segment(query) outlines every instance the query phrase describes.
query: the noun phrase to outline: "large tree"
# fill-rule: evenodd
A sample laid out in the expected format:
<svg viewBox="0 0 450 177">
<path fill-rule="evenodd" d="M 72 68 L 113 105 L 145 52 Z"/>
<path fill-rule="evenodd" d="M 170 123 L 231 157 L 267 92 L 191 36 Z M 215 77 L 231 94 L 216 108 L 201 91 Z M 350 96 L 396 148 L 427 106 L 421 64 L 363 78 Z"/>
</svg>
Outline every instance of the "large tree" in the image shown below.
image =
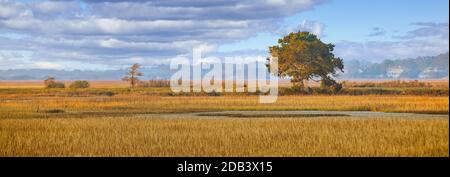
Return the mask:
<svg viewBox="0 0 450 177">
<path fill-rule="evenodd" d="M 122 78 L 123 82 L 124 81 L 130 82 L 132 88 L 134 88 L 139 82 L 139 76 L 143 76 L 143 74 L 139 71 L 140 65 L 138 63 L 134 63 L 128 70 L 127 75 Z"/>
<path fill-rule="evenodd" d="M 295 33 L 292 33 L 278 40 L 278 45 L 269 47 L 270 54 L 274 57 L 278 58 L 279 69 L 277 74 L 282 77 L 290 77 L 294 87 L 302 89 L 305 87 L 304 82 L 315 78 L 320 78 L 322 81 L 322 86 L 329 86 L 332 84 L 336 83 L 333 79 L 339 71 L 343 72 L 344 67 L 342 59 L 334 56 L 333 52 L 334 48 L 334 44 L 327 44 L 323 42 L 315 35 L 308 32 L 299 32 Z"/>
</svg>

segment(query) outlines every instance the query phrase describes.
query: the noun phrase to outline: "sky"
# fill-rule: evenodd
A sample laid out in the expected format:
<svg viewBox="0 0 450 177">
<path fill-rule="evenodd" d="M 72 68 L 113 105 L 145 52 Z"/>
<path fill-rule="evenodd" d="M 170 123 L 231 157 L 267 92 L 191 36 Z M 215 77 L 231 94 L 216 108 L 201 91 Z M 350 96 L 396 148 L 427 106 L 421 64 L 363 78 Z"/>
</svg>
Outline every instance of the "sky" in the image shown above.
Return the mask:
<svg viewBox="0 0 450 177">
<path fill-rule="evenodd" d="M 170 59 L 182 56 L 190 56 L 194 47 L 204 49 L 205 55 L 222 57 L 233 56 L 267 56 L 267 46 L 276 45 L 278 39 L 290 32 L 309 31 L 319 36 L 323 42 L 336 44 L 334 53 L 345 61 L 356 60 L 372 62 L 379 62 L 386 59 L 402 59 L 436 55 L 448 51 L 449 45 L 448 25 L 449 7 L 449 0 L 270 0 L 167 0 L 163 1 L 151 0 L 52 0 L 48 1 L 38 0 L 0 0 L 0 69 L 22 69 L 38 68 L 42 69 L 89 70 L 101 70 L 122 68 L 137 62 L 145 66 L 168 63 Z"/>
</svg>

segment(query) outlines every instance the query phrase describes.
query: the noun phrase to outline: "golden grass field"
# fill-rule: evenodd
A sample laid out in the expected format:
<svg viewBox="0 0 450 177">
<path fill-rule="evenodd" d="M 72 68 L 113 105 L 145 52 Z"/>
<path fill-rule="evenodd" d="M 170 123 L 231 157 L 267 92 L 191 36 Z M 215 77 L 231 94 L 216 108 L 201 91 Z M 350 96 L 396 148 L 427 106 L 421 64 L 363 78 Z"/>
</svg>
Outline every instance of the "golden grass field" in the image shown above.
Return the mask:
<svg viewBox="0 0 450 177">
<path fill-rule="evenodd" d="M 75 118 L 61 119 L 8 119 L 0 121 L 0 156 L 448 156 L 448 141 L 449 125 L 447 119 L 417 120 L 382 118 L 361 119 L 357 118 L 336 118 L 330 117 L 312 119 L 308 118 L 282 119 L 273 118 L 255 119 L 185 119 L 181 118 L 173 119 L 151 118 L 89 118 L 79 119 Z"/>
<path fill-rule="evenodd" d="M 130 90 L 122 82 L 92 82 L 93 88 L 72 90 L 68 89 L 45 89 L 36 82 L 0 82 L 0 156 L 443 156 L 448 157 L 449 137 L 448 96 L 418 95 L 299 95 L 280 96 L 275 104 L 259 104 L 257 95 L 224 95 L 220 96 L 194 95 L 181 96 L 167 94 L 170 88 L 149 88 Z M 362 111 L 421 113 L 441 114 L 445 118 L 389 118 L 373 117 L 369 118 L 353 117 L 265 118 L 219 118 L 215 117 L 189 118 L 182 116 L 174 118 L 162 118 L 161 114 L 215 111 L 228 111 L 230 110 L 254 110 L 258 111 L 273 110 L 281 111 L 288 110 Z M 110 95 L 103 93 L 114 92 Z M 439 87 L 445 87 L 439 83 Z"/>
</svg>

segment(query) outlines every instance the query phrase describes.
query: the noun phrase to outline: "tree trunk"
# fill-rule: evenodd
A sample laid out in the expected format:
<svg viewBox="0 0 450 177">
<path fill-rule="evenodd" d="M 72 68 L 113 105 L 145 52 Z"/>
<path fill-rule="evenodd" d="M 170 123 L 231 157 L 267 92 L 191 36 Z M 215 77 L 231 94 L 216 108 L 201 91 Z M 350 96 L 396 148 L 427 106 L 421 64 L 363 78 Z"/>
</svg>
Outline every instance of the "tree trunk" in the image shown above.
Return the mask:
<svg viewBox="0 0 450 177">
<path fill-rule="evenodd" d="M 301 81 L 297 81 L 295 84 L 295 87 L 303 90 L 305 88 L 303 80 L 299 80 Z"/>
<path fill-rule="evenodd" d="M 305 87 L 303 80 L 304 79 L 297 78 L 299 77 L 296 77 L 292 78 L 293 87 L 300 90 L 303 90 Z"/>
<path fill-rule="evenodd" d="M 135 86 L 135 80 L 133 75 L 131 78 L 131 86 L 133 90 Z"/>
</svg>

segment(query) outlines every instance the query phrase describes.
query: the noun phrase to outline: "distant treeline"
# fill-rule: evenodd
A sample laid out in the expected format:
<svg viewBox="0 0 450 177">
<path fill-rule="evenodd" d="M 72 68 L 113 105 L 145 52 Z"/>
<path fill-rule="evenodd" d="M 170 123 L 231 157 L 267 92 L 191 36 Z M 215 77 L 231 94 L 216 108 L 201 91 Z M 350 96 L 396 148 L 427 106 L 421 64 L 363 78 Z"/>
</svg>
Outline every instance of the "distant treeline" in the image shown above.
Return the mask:
<svg viewBox="0 0 450 177">
<path fill-rule="evenodd" d="M 415 59 L 395 60 L 386 60 L 380 63 L 375 63 L 365 62 L 358 60 L 348 61 L 344 61 L 345 65 L 344 72 L 339 79 L 437 79 L 448 78 L 449 74 L 449 53 L 445 53 L 437 56 L 429 57 L 420 57 Z M 70 71 L 47 69 L 13 69 L 9 70 L 0 70 L 0 80 L 42 80 L 49 76 L 54 76 L 61 80 L 120 80 L 126 72 L 126 70 L 85 71 L 77 70 Z M 144 75 L 140 80 L 152 80 L 169 79 L 174 72 L 170 70 L 168 65 L 161 64 L 150 67 L 144 67 L 140 70 Z"/>
<path fill-rule="evenodd" d="M 362 62 L 358 60 L 350 61 L 345 63 L 346 68 L 344 73 L 343 78 L 350 79 L 393 79 L 435 79 L 448 78 L 449 74 L 449 53 L 445 53 L 437 56 L 429 57 L 420 57 L 415 59 L 395 60 L 385 60 L 380 63 L 372 63 Z"/>
</svg>

